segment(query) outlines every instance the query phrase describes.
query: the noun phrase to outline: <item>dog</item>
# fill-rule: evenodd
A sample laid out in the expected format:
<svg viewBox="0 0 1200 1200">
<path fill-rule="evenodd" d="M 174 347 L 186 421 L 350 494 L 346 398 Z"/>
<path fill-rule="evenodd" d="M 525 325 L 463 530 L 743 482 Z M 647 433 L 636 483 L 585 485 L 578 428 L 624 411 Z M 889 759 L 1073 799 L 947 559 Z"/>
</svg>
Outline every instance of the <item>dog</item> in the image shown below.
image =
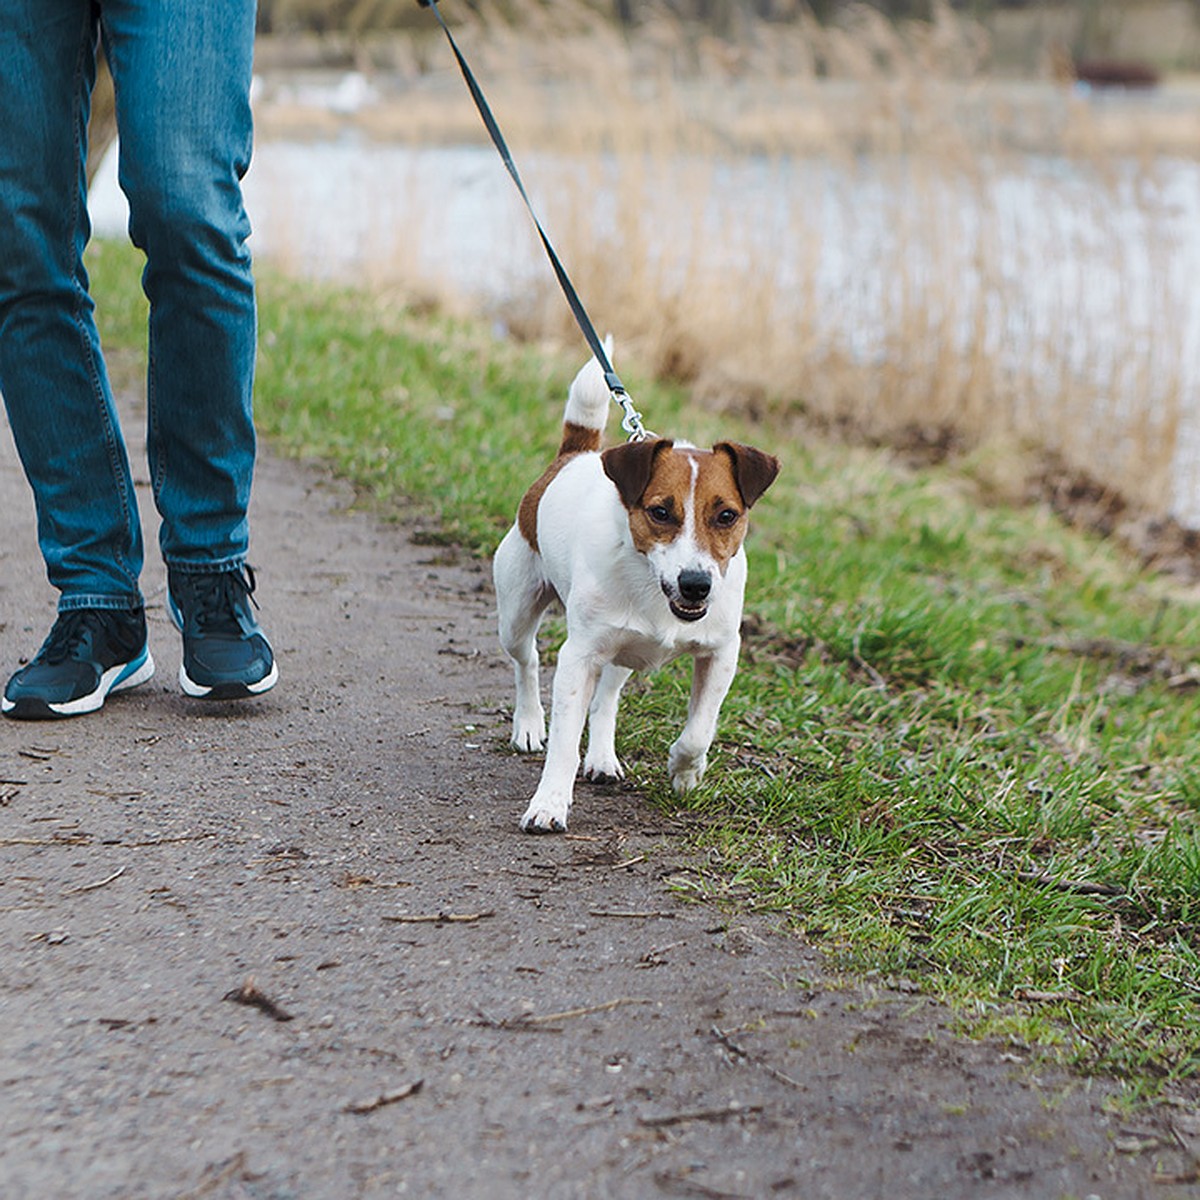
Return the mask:
<svg viewBox="0 0 1200 1200">
<path fill-rule="evenodd" d="M 582 773 L 592 781 L 619 780 L 624 773 L 614 745 L 620 692 L 633 671 L 652 670 L 685 653 L 695 659 L 686 725 L 669 751 L 668 768 L 673 790 L 682 794 L 702 781 L 721 706 L 736 673 L 747 566 L 743 548 L 748 511 L 775 479 L 780 465 L 774 456 L 734 442 L 719 442 L 708 451 L 662 437 L 632 442 L 600 450 L 610 397 L 602 369 L 594 357 L 580 370 L 569 390 L 558 456 L 522 499 L 516 520 L 497 549 L 493 563 L 501 645 L 514 665 L 516 691 L 511 743 L 519 752 L 547 751 L 540 781 L 519 824 L 526 833 L 566 831 L 586 721 L 589 741 Z M 542 616 L 556 598 L 565 609 L 567 632 L 554 675 L 549 740 L 540 695 L 537 635 Z"/>
</svg>

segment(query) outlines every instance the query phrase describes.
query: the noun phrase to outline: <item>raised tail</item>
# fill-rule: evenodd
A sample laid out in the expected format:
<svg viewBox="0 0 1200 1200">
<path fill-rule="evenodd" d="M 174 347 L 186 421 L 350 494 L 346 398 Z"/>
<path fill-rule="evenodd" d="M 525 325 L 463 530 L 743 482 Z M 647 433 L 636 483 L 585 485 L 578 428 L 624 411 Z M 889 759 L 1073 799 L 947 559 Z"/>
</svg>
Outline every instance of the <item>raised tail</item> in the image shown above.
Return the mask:
<svg viewBox="0 0 1200 1200">
<path fill-rule="evenodd" d="M 571 384 L 564 414 L 563 435 L 559 450 L 560 455 L 599 450 L 611 400 L 611 392 L 605 381 L 603 369 L 593 356 L 580 370 Z M 613 352 L 613 341 L 611 333 L 605 340 L 605 351 L 611 362 Z"/>
</svg>

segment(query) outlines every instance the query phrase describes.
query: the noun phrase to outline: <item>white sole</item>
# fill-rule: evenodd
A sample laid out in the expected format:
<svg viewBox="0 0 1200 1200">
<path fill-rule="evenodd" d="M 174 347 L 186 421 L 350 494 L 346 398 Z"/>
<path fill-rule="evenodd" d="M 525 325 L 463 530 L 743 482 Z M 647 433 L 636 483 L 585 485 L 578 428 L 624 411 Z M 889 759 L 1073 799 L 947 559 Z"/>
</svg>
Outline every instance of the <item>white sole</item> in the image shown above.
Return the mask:
<svg viewBox="0 0 1200 1200">
<path fill-rule="evenodd" d="M 133 688 L 149 680 L 155 674 L 155 665 L 148 649 L 143 659 L 136 666 L 132 663 L 118 664 L 103 674 L 96 689 L 87 695 L 65 703 L 45 703 L 46 710 L 55 716 L 68 717 L 82 715 L 99 710 L 103 705 L 108 695 Z M 4 697 L 0 710 L 5 713 L 12 712 L 19 704 Z"/>
<path fill-rule="evenodd" d="M 236 683 L 227 685 L 206 686 L 195 683 L 187 674 L 184 665 L 180 666 L 178 679 L 181 689 L 187 696 L 198 699 L 235 699 L 260 695 L 274 687 L 278 679 L 278 665 L 273 661 L 270 672 L 261 680 L 251 684 Z"/>
</svg>

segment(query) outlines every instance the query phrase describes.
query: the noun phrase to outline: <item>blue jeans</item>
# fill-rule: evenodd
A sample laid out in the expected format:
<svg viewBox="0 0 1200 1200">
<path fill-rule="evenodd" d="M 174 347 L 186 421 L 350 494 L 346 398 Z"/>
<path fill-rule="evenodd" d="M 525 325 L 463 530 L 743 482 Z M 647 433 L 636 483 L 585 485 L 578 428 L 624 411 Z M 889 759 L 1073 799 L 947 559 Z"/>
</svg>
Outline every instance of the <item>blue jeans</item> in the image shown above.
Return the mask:
<svg viewBox="0 0 1200 1200">
<path fill-rule="evenodd" d="M 257 314 L 240 183 L 251 158 L 252 121 L 249 101 L 256 0 L 1 0 L 0 5 L 0 384 L 18 452 L 35 497 L 39 542 L 61 611 L 82 607 L 127 608 L 142 604 L 139 580 L 145 552 L 129 463 L 97 334 L 82 255 L 91 230 L 86 208 L 84 152 L 98 37 L 102 37 L 116 86 L 120 184 L 130 203 L 130 238 L 147 255 L 142 284 L 150 303 L 147 452 L 165 562 L 187 571 L 240 567 L 248 546 L 247 512 L 255 452 L 251 405 Z"/>
</svg>

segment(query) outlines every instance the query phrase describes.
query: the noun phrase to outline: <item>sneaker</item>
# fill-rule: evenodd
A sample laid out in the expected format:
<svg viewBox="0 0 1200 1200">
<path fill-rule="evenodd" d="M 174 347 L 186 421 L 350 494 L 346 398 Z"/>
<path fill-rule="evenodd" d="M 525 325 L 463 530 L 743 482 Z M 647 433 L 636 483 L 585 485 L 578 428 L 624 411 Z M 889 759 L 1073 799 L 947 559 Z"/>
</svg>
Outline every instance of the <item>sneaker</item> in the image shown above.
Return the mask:
<svg viewBox="0 0 1200 1200">
<path fill-rule="evenodd" d="M 0 707 L 4 715 L 16 719 L 51 719 L 71 717 L 101 709 L 109 693 L 130 689 L 152 678 L 155 667 L 148 649 L 144 609 L 131 610 L 83 608 L 61 612 L 34 660 L 10 677 Z"/>
<path fill-rule="evenodd" d="M 178 679 L 185 694 L 202 699 L 229 700 L 262 694 L 274 686 L 279 676 L 271 647 L 252 611 L 255 578 L 252 568 L 207 572 L 168 571 L 168 594 L 170 615 L 183 636 L 183 658 Z"/>
</svg>

